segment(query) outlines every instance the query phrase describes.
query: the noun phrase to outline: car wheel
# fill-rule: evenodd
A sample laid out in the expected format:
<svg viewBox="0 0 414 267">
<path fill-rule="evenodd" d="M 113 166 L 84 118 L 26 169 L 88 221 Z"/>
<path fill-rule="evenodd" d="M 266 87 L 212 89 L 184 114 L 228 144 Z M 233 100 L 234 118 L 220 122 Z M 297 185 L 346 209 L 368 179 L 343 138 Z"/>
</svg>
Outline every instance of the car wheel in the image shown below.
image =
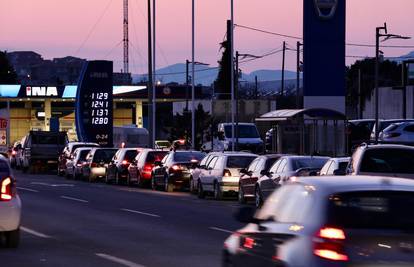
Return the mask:
<svg viewBox="0 0 414 267">
<path fill-rule="evenodd" d="M 202 185 L 200 181 L 198 181 L 197 186 L 197 192 L 198 198 L 203 199 L 205 198 L 205 193 L 203 189 Z"/>
<path fill-rule="evenodd" d="M 220 186 L 217 181 L 215 181 L 214 186 L 214 198 L 217 200 L 221 200 L 222 198 L 222 192 Z"/>
<path fill-rule="evenodd" d="M 243 188 L 240 184 L 239 186 L 238 197 L 238 202 L 241 204 L 246 204 L 246 200 L 244 194 Z"/>
<path fill-rule="evenodd" d="M 108 170 L 105 175 L 105 182 L 106 184 L 110 184 L 111 182 L 110 178 L 109 180 Z"/>
<path fill-rule="evenodd" d="M 262 206 L 263 202 L 262 196 L 261 195 L 260 188 L 257 186 L 255 190 L 255 204 L 256 208 L 260 208 Z"/>
<path fill-rule="evenodd" d="M 157 190 L 157 185 L 156 184 L 154 175 L 152 175 L 151 178 L 151 189 L 153 190 Z"/>
<path fill-rule="evenodd" d="M 169 180 L 167 175 L 165 175 L 164 178 L 164 191 L 167 192 L 173 192 L 174 186 L 171 184 L 170 184 L 168 180 Z"/>
<path fill-rule="evenodd" d="M 129 172 L 127 176 L 127 181 L 126 182 L 128 186 L 132 186 L 130 174 L 129 176 Z"/>
<path fill-rule="evenodd" d="M 141 188 L 144 187 L 144 182 L 141 178 L 140 174 L 138 172 L 137 174 L 137 186 Z"/>
<path fill-rule="evenodd" d="M 115 182 L 118 186 L 120 183 L 120 179 L 119 175 L 117 171 L 115 171 Z"/>
<path fill-rule="evenodd" d="M 17 248 L 19 244 L 20 238 L 20 229 L 17 229 L 17 230 L 6 232 L 5 235 L 6 247 L 11 248 Z"/>
<path fill-rule="evenodd" d="M 196 194 L 197 192 L 197 188 L 195 187 L 193 178 L 191 175 L 190 180 L 190 193 L 192 194 Z"/>
</svg>

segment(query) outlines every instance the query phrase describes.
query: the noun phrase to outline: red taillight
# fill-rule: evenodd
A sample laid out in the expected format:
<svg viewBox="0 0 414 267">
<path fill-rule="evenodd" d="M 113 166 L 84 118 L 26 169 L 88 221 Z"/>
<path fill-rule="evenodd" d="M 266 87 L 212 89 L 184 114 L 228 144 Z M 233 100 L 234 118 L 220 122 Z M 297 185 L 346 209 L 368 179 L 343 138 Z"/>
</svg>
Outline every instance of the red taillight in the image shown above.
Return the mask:
<svg viewBox="0 0 414 267">
<path fill-rule="evenodd" d="M 13 195 L 12 188 L 13 183 L 10 177 L 8 177 L 2 181 L 1 186 L 1 190 L 0 199 L 4 201 L 6 201 L 11 200 Z"/>
<path fill-rule="evenodd" d="M 143 171 L 146 172 L 151 172 L 153 168 L 153 165 L 151 164 L 145 164 L 143 168 Z"/>
<path fill-rule="evenodd" d="M 343 242 L 346 238 L 344 231 L 341 229 L 329 227 L 321 228 L 314 239 L 314 254 L 322 258 L 330 260 L 339 261 L 348 261 L 348 256 L 344 253 L 344 249 Z"/>
<path fill-rule="evenodd" d="M 223 172 L 223 176 L 226 177 L 231 177 L 231 174 L 230 170 L 226 169 L 224 169 Z"/>
<path fill-rule="evenodd" d="M 172 170 L 177 171 L 182 169 L 181 166 L 177 165 L 173 165 L 171 168 Z"/>
<path fill-rule="evenodd" d="M 11 154 L 12 154 L 14 157 L 17 153 L 14 149 Z"/>
<path fill-rule="evenodd" d="M 91 168 L 98 167 L 98 164 L 94 162 L 91 163 Z"/>
<path fill-rule="evenodd" d="M 123 160 L 122 163 L 122 165 L 128 165 L 130 163 L 126 160 Z"/>
<path fill-rule="evenodd" d="M 252 238 L 246 237 L 244 240 L 243 247 L 246 248 L 251 249 L 253 248 L 255 244 L 255 240 Z"/>
</svg>

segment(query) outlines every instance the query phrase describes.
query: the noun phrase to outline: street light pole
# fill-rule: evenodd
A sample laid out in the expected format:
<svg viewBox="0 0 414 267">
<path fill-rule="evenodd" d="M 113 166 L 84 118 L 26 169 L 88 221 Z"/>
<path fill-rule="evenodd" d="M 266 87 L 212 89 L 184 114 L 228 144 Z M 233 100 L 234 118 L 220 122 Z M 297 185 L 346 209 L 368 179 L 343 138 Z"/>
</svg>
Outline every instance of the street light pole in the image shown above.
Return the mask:
<svg viewBox="0 0 414 267">
<path fill-rule="evenodd" d="M 147 0 L 148 10 L 148 84 L 147 88 L 148 100 L 148 121 L 147 119 L 149 134 L 149 147 L 153 148 L 155 144 L 153 138 L 153 119 L 152 121 L 153 111 L 152 107 L 153 103 L 153 95 L 152 97 L 153 89 L 152 91 L 153 85 L 153 71 L 152 62 L 153 64 L 152 55 L 152 41 L 151 14 L 151 0 Z"/>
<path fill-rule="evenodd" d="M 152 134 L 153 145 L 155 148 L 156 132 L 156 0 L 153 0 L 153 44 L 152 42 L 153 48 L 153 86 L 152 91 L 153 89 L 152 98 L 152 123 L 153 127 Z"/>
<path fill-rule="evenodd" d="M 298 40 L 297 45 L 297 65 L 296 82 L 296 108 L 299 109 L 300 107 L 300 48 L 302 45 Z"/>
<path fill-rule="evenodd" d="M 193 64 L 192 65 L 192 80 L 191 78 L 192 86 L 192 96 L 191 94 L 192 100 L 192 134 L 191 138 L 192 144 L 192 148 L 194 151 L 195 147 L 195 102 L 194 104 L 195 98 L 195 84 L 194 80 L 195 72 L 194 64 Z M 192 0 L 192 62 L 194 63 L 195 59 L 195 0 Z"/>
<path fill-rule="evenodd" d="M 189 62 L 190 64 L 189 60 L 186 60 L 186 90 L 185 94 L 186 100 L 186 104 L 185 109 L 187 113 L 188 111 L 189 94 Z"/>
<path fill-rule="evenodd" d="M 234 81 L 234 35 L 233 37 L 234 31 L 234 7 L 233 0 L 231 0 L 231 9 L 230 30 L 230 75 L 231 83 L 230 81 L 231 87 L 231 110 L 232 132 L 232 143 L 231 141 L 232 147 L 232 151 L 235 151 L 235 139 L 234 141 L 235 133 L 235 99 L 234 92 L 235 94 Z"/>
</svg>

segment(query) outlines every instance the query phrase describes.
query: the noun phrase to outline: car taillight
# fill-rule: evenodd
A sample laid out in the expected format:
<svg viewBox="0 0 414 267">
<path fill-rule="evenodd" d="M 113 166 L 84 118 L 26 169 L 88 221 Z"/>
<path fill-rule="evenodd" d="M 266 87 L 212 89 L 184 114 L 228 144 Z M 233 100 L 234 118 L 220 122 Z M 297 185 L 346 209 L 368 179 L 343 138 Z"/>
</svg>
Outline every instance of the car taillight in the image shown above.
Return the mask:
<svg viewBox="0 0 414 267">
<path fill-rule="evenodd" d="M 329 227 L 324 227 L 319 230 L 317 234 L 314 238 L 314 254 L 322 258 L 331 260 L 336 261 L 348 261 L 348 256 L 345 254 L 343 242 L 346 238 L 344 231 L 342 229 Z"/>
<path fill-rule="evenodd" d="M 153 165 L 152 164 L 148 164 L 148 163 L 144 165 L 143 170 L 145 172 L 151 172 L 153 167 Z"/>
<path fill-rule="evenodd" d="M 226 169 L 224 169 L 223 172 L 223 176 L 226 177 L 231 177 L 231 174 L 230 170 Z"/>
<path fill-rule="evenodd" d="M 127 160 L 123 160 L 122 163 L 122 165 L 129 165 L 129 162 Z"/>
<path fill-rule="evenodd" d="M 98 164 L 94 162 L 92 162 L 91 165 L 92 169 L 94 167 L 98 167 Z"/>
<path fill-rule="evenodd" d="M 14 149 L 11 154 L 12 154 L 14 157 L 17 153 Z"/>
<path fill-rule="evenodd" d="M 175 171 L 182 170 L 182 167 L 179 165 L 173 165 L 172 164 L 171 169 Z"/>
<path fill-rule="evenodd" d="M 81 167 L 83 165 L 81 163 L 77 163 L 76 165 L 77 167 Z"/>
<path fill-rule="evenodd" d="M 385 133 L 384 136 L 384 138 L 393 138 L 401 136 L 401 133 Z"/>
<path fill-rule="evenodd" d="M 9 177 L 8 177 L 1 182 L 1 187 L 0 200 L 5 201 L 7 201 L 11 200 L 14 194 L 13 191 L 13 182 L 11 178 Z"/>
<path fill-rule="evenodd" d="M 255 240 L 253 238 L 247 237 L 245 239 L 244 237 L 243 246 L 245 248 L 251 249 L 253 248 L 255 244 Z"/>
</svg>

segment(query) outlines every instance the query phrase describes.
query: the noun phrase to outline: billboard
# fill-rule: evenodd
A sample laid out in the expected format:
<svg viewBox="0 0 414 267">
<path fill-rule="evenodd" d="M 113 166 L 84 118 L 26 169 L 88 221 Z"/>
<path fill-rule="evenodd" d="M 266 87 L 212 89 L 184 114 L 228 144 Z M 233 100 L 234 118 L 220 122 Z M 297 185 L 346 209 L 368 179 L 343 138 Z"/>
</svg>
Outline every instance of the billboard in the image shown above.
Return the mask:
<svg viewBox="0 0 414 267">
<path fill-rule="evenodd" d="M 345 40 L 346 18 L 346 0 L 304 0 L 304 17 L 303 21 L 304 53 L 304 71 L 303 78 L 304 102 L 305 108 L 331 108 L 343 112 L 345 111 Z"/>
<path fill-rule="evenodd" d="M 113 143 L 113 90 L 112 86 L 113 78 L 113 63 L 110 61 L 88 61 L 85 64 L 81 74 L 76 95 L 76 103 L 75 112 L 76 128 L 79 141 L 86 142 L 95 142 L 105 147 L 112 147 Z"/>
</svg>

